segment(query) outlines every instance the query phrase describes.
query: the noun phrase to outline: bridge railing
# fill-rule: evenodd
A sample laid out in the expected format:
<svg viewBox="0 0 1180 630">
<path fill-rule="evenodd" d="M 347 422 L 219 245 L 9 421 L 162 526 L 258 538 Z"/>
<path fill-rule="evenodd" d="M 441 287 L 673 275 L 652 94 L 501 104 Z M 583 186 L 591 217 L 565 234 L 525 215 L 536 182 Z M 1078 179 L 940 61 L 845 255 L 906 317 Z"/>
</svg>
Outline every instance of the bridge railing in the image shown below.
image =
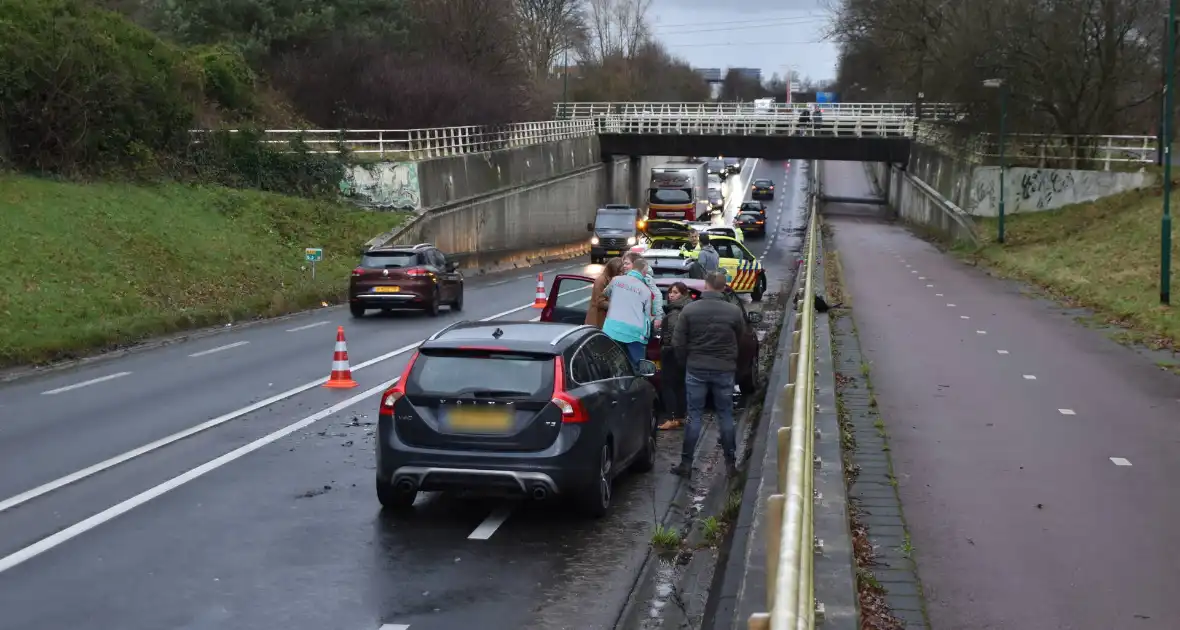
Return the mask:
<svg viewBox="0 0 1180 630">
<path fill-rule="evenodd" d="M 300 141 L 310 152 L 325 153 L 349 152 L 378 159 L 382 158 L 408 160 L 453 156 L 527 146 L 590 135 L 596 132 L 592 119 L 575 119 L 571 120 L 520 123 L 497 126 L 465 126 L 400 130 L 388 129 L 286 130 L 264 130 L 262 143 L 282 149 Z M 194 130 L 195 142 L 200 142 L 201 136 L 210 132 L 206 130 Z M 228 133 L 238 133 L 235 129 Z"/>
<path fill-rule="evenodd" d="M 564 102 L 555 104 L 555 117 L 559 120 L 619 115 L 746 115 L 762 113 L 771 114 L 797 113 L 814 105 L 805 103 L 776 103 L 766 107 L 757 107 L 751 102 Z M 914 103 L 825 103 L 816 105 L 825 115 L 833 114 L 863 116 L 915 116 Z M 961 106 L 948 103 L 922 103 L 922 118 L 932 117 L 944 119 L 959 117 Z"/>
<path fill-rule="evenodd" d="M 750 115 L 694 114 L 643 114 L 603 116 L 592 119 L 597 132 L 601 134 L 710 135 L 746 135 L 857 137 L 912 137 L 915 130 L 913 119 L 902 116 L 863 116 L 840 114 L 824 115 L 820 121 L 804 120 L 792 113 Z"/>
<path fill-rule="evenodd" d="M 810 205 L 806 252 L 802 269 L 804 275 L 802 295 L 791 321 L 792 350 L 789 359 L 788 384 L 780 394 L 772 412 L 772 426 L 777 426 L 777 492 L 768 499 L 766 534 L 767 612 L 752 615 L 747 623 L 750 630 L 813 630 L 817 617 L 823 618 L 823 608 L 814 598 L 814 558 L 818 545 L 814 537 L 815 417 L 815 372 L 814 289 L 816 273 L 820 273 L 820 264 L 817 258 L 818 216 L 813 195 Z"/>
<path fill-rule="evenodd" d="M 1132 135 L 1083 135 L 1021 134 L 1005 134 L 1004 154 L 1008 165 L 1044 168 L 1068 168 L 1106 171 L 1140 167 L 1155 162 L 1158 150 L 1158 140 L 1155 136 Z M 965 149 L 979 162 L 998 163 L 1000 155 L 999 138 L 997 134 L 981 134 L 973 136 L 968 140 L 957 139 L 950 130 L 939 125 L 921 124 L 917 130 L 917 141 L 957 153 Z"/>
</svg>

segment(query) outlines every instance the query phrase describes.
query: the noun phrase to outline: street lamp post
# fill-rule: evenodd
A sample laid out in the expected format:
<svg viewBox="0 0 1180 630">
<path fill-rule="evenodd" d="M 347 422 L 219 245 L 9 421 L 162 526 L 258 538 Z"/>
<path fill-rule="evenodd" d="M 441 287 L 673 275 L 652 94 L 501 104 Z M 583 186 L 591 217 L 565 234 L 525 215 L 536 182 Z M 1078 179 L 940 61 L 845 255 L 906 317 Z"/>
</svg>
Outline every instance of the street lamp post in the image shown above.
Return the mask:
<svg viewBox="0 0 1180 630">
<path fill-rule="evenodd" d="M 985 87 L 1000 90 L 1000 122 L 998 143 L 999 147 L 999 192 L 997 241 L 1002 244 L 1005 242 L 1005 207 L 1006 197 L 1005 192 L 1006 170 L 1006 156 L 1005 145 L 1008 91 L 1007 83 L 1002 79 L 990 79 L 983 82 Z"/>
<path fill-rule="evenodd" d="M 1171 247 L 1171 170 L 1172 162 L 1171 145 L 1174 107 L 1174 85 L 1176 42 L 1176 0 L 1170 0 L 1166 34 L 1164 103 L 1161 125 L 1162 146 L 1160 148 L 1163 158 L 1164 181 L 1163 186 L 1163 205 L 1161 221 L 1160 292 L 1160 303 L 1165 306 L 1170 305 Z"/>
<path fill-rule="evenodd" d="M 569 50 L 567 45 L 564 53 L 563 68 L 563 87 L 562 104 L 563 119 L 569 117 L 568 89 L 569 67 L 569 58 L 568 54 Z"/>
</svg>

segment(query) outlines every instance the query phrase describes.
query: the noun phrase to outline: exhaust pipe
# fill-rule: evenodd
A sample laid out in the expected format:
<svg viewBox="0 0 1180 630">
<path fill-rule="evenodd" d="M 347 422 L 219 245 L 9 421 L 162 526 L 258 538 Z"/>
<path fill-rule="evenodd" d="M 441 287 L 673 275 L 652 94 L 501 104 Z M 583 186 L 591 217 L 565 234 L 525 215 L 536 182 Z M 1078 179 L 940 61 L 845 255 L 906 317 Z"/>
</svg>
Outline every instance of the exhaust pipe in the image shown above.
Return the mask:
<svg viewBox="0 0 1180 630">
<path fill-rule="evenodd" d="M 396 483 L 396 487 L 398 491 L 407 494 L 416 492 L 417 486 L 415 482 L 408 478 L 403 478 Z"/>
<path fill-rule="evenodd" d="M 546 499 L 548 496 L 548 490 L 545 486 L 541 485 L 536 485 L 532 490 L 531 494 L 533 499 L 539 501 Z"/>
</svg>

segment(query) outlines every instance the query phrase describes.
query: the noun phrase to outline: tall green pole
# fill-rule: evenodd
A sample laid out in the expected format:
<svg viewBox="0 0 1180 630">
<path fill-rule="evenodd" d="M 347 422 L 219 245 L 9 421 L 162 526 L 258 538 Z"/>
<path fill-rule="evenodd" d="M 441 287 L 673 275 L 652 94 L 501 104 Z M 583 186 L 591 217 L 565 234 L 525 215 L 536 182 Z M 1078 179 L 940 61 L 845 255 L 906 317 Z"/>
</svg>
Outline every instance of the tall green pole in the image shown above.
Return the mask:
<svg viewBox="0 0 1180 630">
<path fill-rule="evenodd" d="M 997 239 L 1000 244 L 1005 243 L 1005 208 L 1006 196 L 1005 191 L 1006 169 L 1006 161 L 1005 140 L 1006 132 L 1008 83 L 1004 79 L 1000 86 L 1000 115 L 999 148 L 1000 159 L 999 170 L 1000 175 L 998 221 L 998 234 Z"/>
<path fill-rule="evenodd" d="M 568 61 L 568 47 L 567 47 L 564 54 L 563 69 L 563 95 L 562 100 L 563 104 L 562 108 L 563 114 L 563 118 L 569 118 L 568 89 L 568 80 L 569 76 Z"/>
<path fill-rule="evenodd" d="M 1171 143 L 1174 106 L 1174 84 L 1176 43 L 1175 39 L 1176 23 L 1176 0 L 1170 0 L 1167 32 L 1164 106 L 1162 114 L 1163 118 L 1161 126 L 1163 141 L 1162 147 L 1164 179 L 1163 186 L 1163 211 L 1161 221 L 1160 304 L 1170 306 L 1171 228 L 1171 168 L 1172 164 Z"/>
</svg>

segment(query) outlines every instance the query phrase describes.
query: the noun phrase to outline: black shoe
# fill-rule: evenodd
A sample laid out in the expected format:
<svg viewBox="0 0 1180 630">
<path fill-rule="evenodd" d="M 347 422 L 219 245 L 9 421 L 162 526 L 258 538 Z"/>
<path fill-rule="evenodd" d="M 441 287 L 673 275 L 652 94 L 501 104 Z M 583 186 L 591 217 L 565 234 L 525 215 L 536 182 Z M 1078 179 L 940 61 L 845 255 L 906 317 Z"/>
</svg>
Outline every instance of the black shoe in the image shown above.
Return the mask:
<svg viewBox="0 0 1180 630">
<path fill-rule="evenodd" d="M 676 475 L 687 479 L 691 477 L 692 469 L 691 464 L 680 463 L 671 468 L 671 472 Z"/>
</svg>

